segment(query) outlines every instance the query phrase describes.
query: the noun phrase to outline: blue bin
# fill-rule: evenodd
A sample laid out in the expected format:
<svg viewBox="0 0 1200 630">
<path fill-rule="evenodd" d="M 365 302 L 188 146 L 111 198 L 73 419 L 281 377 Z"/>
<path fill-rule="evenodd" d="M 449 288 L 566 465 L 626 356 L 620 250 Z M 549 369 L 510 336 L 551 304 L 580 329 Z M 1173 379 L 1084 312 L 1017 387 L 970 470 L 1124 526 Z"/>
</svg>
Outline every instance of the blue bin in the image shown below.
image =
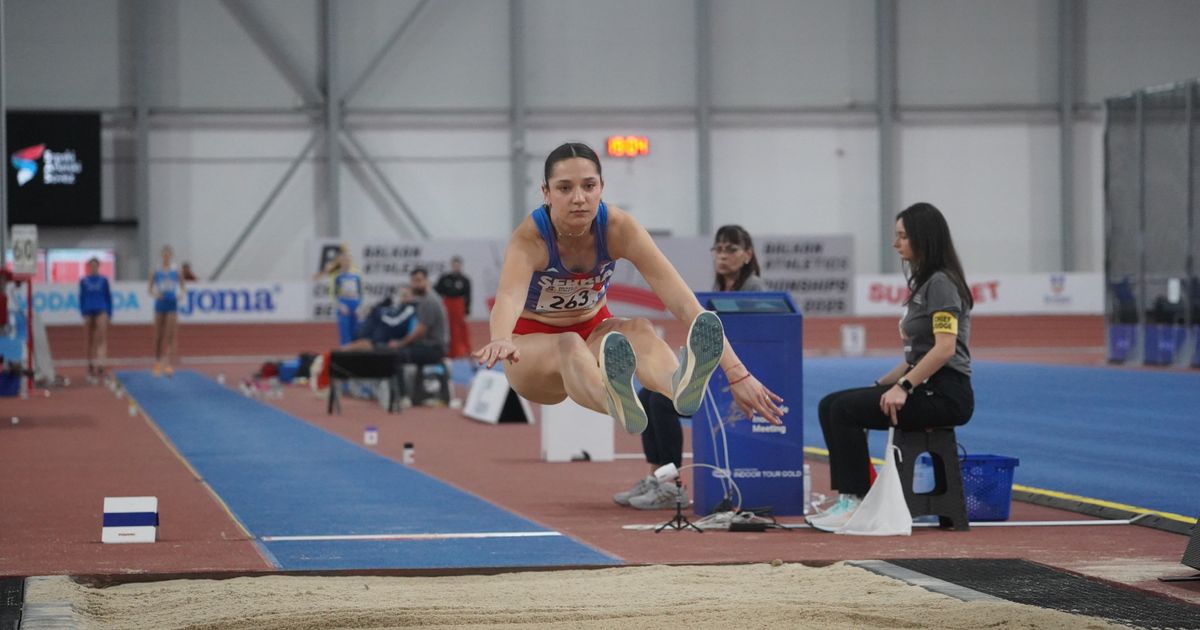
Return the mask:
<svg viewBox="0 0 1200 630">
<path fill-rule="evenodd" d="M 1018 459 L 1009 457 L 984 454 L 972 454 L 967 456 L 960 462 L 963 481 L 963 486 L 969 521 L 1003 521 L 1008 519 L 1010 513 L 1014 472 L 1019 463 Z"/>
<path fill-rule="evenodd" d="M 1193 325 L 1192 330 L 1192 335 L 1195 343 L 1191 363 L 1191 367 L 1200 368 L 1200 325 Z"/>
<path fill-rule="evenodd" d="M 1121 363 L 1128 360 L 1136 342 L 1137 324 L 1111 324 L 1108 328 L 1108 361 L 1114 363 Z"/>
<path fill-rule="evenodd" d="M 1148 365 L 1173 365 L 1187 337 L 1187 329 L 1183 326 L 1172 324 L 1146 324 L 1144 330 L 1144 362 Z"/>
</svg>

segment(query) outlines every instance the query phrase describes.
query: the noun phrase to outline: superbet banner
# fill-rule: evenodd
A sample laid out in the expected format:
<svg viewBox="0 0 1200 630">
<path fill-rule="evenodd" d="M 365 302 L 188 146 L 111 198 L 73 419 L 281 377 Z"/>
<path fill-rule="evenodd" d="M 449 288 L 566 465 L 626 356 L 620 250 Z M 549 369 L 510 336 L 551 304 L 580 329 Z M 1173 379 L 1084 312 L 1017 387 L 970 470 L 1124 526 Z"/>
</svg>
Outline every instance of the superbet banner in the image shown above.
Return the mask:
<svg viewBox="0 0 1200 630">
<path fill-rule="evenodd" d="M 973 314 L 988 315 L 1100 314 L 1104 312 L 1104 281 L 1101 273 L 1036 273 L 1022 274 L 967 275 L 974 302 Z M 909 293 L 905 278 L 898 274 L 886 275 L 859 275 L 856 281 L 855 314 L 860 316 L 891 315 L 900 316 Z"/>
<path fill-rule="evenodd" d="M 495 295 L 507 239 L 450 239 L 433 241 L 404 241 L 385 243 L 346 242 L 353 263 L 363 278 L 365 306 L 378 302 L 400 286 L 409 284 L 409 273 L 418 266 L 427 269 L 431 284 L 449 269 L 449 260 L 456 255 L 463 259 L 463 273 L 470 279 L 472 288 L 471 320 L 486 320 Z M 853 304 L 853 240 L 851 236 L 782 237 L 756 238 L 756 252 L 768 291 L 789 291 L 806 315 L 848 315 Z M 616 316 L 662 318 L 672 316 L 630 261 L 623 260 L 618 262 L 607 293 L 609 310 Z M 715 280 L 709 237 L 657 237 L 654 241 L 693 291 L 711 291 Z M 312 243 L 306 276 L 317 273 L 336 256 L 344 241 L 320 238 Z M 314 282 L 310 315 L 317 320 L 331 320 L 334 316 L 331 281 Z"/>
</svg>

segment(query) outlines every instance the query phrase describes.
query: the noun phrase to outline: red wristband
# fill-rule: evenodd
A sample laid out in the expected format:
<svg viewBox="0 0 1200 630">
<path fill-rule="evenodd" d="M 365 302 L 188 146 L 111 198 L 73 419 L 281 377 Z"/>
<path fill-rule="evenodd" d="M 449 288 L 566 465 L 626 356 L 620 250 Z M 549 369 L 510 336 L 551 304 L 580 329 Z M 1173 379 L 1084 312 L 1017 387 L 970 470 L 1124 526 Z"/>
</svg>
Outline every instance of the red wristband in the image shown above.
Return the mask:
<svg viewBox="0 0 1200 630">
<path fill-rule="evenodd" d="M 730 386 L 741 382 L 749 378 L 752 374 L 748 372 L 747 374 L 740 378 L 729 383 Z"/>
</svg>

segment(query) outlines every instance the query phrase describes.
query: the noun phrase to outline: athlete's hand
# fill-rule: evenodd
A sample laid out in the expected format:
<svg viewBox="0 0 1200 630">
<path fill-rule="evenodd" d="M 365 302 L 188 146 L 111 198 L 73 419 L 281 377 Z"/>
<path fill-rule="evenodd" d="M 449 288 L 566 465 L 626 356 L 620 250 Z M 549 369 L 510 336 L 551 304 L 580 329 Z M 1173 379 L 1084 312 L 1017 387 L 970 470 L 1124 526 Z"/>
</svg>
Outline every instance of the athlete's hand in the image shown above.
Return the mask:
<svg viewBox="0 0 1200 630">
<path fill-rule="evenodd" d="M 730 386 L 730 390 L 735 402 L 749 418 L 757 413 L 772 424 L 781 425 L 784 412 L 779 406 L 783 399 L 768 389 L 751 374 L 737 381 Z"/>
<path fill-rule="evenodd" d="M 892 426 L 898 425 L 898 413 L 904 406 L 908 397 L 908 393 L 898 386 L 892 386 L 881 396 L 880 403 L 881 412 L 889 416 Z"/>
<path fill-rule="evenodd" d="M 474 353 L 479 364 L 491 369 L 498 361 L 507 360 L 512 363 L 520 362 L 520 354 L 512 340 L 501 339 L 490 342 L 482 348 Z"/>
</svg>

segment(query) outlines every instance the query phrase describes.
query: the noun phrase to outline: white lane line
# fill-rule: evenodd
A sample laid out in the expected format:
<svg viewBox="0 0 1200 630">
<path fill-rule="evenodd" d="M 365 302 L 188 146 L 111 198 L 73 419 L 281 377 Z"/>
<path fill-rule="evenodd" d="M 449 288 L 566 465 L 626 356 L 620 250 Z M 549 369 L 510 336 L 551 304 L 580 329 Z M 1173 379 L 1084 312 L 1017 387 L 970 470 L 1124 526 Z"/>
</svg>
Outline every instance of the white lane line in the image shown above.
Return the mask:
<svg viewBox="0 0 1200 630">
<path fill-rule="evenodd" d="M 497 532 L 396 534 L 326 535 L 288 536 L 263 536 L 259 539 L 264 542 L 323 541 L 354 541 L 365 540 L 410 541 L 460 539 L 513 538 L 552 537 L 562 536 L 561 532 L 551 531 L 540 531 L 536 532 Z"/>
</svg>

